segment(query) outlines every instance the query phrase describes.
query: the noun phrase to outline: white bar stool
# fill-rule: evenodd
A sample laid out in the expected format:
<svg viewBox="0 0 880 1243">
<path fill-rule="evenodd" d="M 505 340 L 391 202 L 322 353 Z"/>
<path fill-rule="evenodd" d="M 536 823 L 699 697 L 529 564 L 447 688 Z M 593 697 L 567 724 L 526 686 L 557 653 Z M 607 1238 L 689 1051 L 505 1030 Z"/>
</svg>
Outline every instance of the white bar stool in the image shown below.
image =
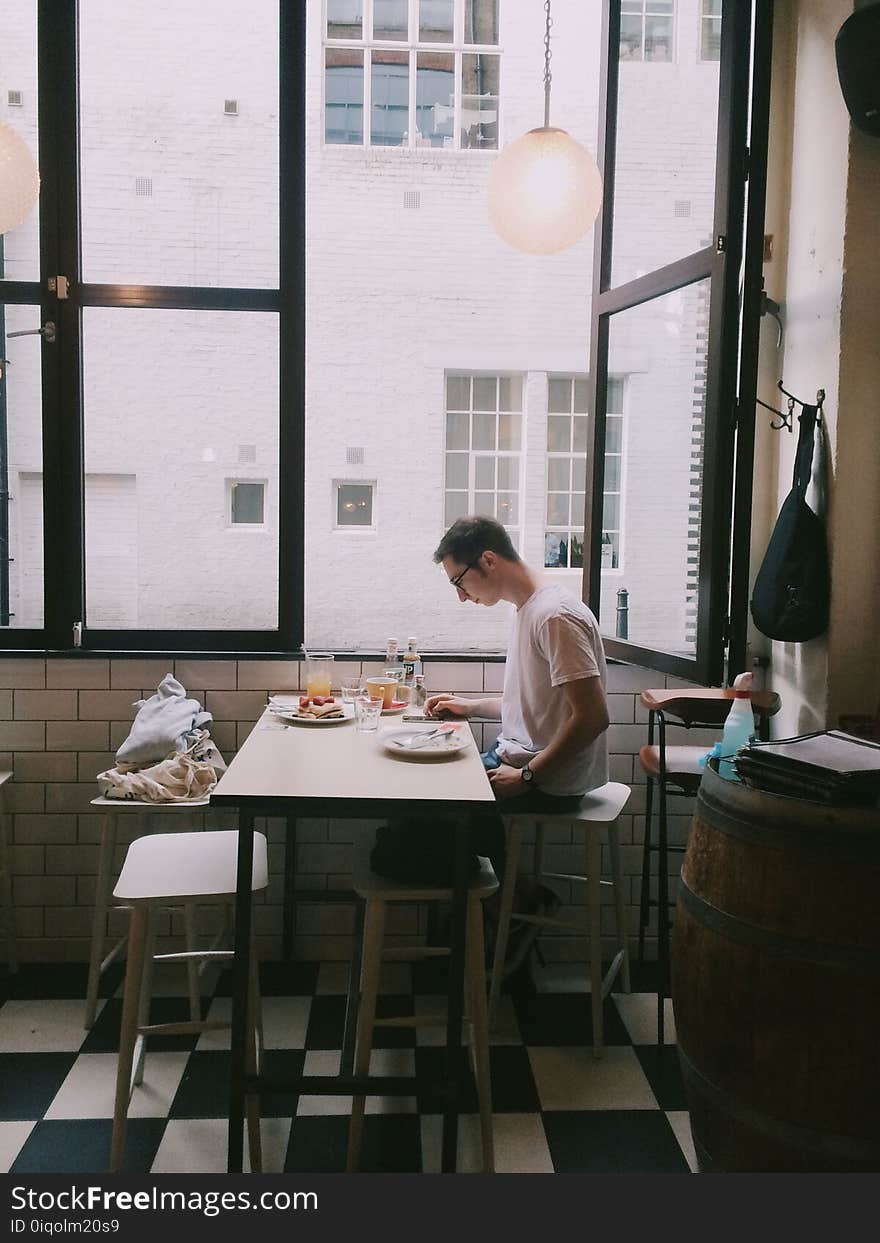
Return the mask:
<svg viewBox="0 0 880 1243">
<path fill-rule="evenodd" d="M 382 960 L 409 960 L 432 956 L 449 956 L 447 947 L 423 946 L 382 949 L 387 907 L 390 902 L 449 902 L 452 898 L 452 888 L 392 881 L 371 871 L 365 853 L 359 853 L 355 866 L 353 888 L 365 904 L 361 960 L 360 997 L 356 1034 L 354 1072 L 356 1076 L 366 1076 L 369 1072 L 373 1028 L 382 1026 L 411 1027 L 446 1023 L 446 1016 L 429 1014 L 376 1019 L 375 1014 Z M 467 897 L 465 967 L 465 1000 L 469 1007 L 470 1049 L 479 1102 L 483 1164 L 483 1172 L 494 1173 L 494 1157 L 482 901 L 498 890 L 498 880 L 488 859 L 480 859 L 481 871 L 471 880 Z M 348 1173 L 358 1170 L 366 1097 L 354 1095 L 349 1133 L 347 1165 Z"/>
<path fill-rule="evenodd" d="M 113 897 L 131 908 L 109 1170 L 116 1174 L 122 1167 L 128 1107 L 132 1091 L 143 1079 L 146 1036 L 201 1032 L 230 1025 L 200 1020 L 152 1025 L 148 1023 L 153 961 L 208 959 L 215 961 L 233 958 L 232 951 L 205 950 L 153 955 L 154 932 L 152 915 L 158 907 L 234 902 L 236 893 L 238 831 L 204 831 L 152 835 L 139 838 L 130 845 Z M 250 948 L 248 1046 L 248 1073 L 257 1073 L 261 1038 L 258 967 L 253 939 Z M 261 1162 L 258 1096 L 252 1095 L 247 1100 L 247 1122 L 251 1170 L 259 1173 Z M 257 832 L 254 836 L 252 891 L 264 890 L 268 883 L 267 845 L 265 836 Z"/>
<path fill-rule="evenodd" d="M 97 882 L 90 949 L 84 1027 L 90 1030 L 95 1020 L 101 975 L 120 955 L 126 943 L 126 937 L 120 938 L 105 955 L 105 948 L 119 816 L 154 814 L 185 816 L 189 813 L 206 809 L 210 803 L 209 797 L 185 803 L 155 803 L 142 800 L 110 799 L 100 796 L 91 800 L 91 805 L 104 813 L 99 850 Z M 191 1020 L 196 1021 L 200 1015 L 199 963 L 191 958 L 188 962 L 188 977 Z M 184 919 L 187 951 L 195 951 L 195 934 L 194 913 L 191 908 L 184 908 Z M 183 820 L 180 829 L 193 828 Z"/>
<path fill-rule="evenodd" d="M 593 1047 L 594 1058 L 603 1056 L 603 1003 L 619 973 L 624 993 L 630 991 L 630 981 L 625 909 L 616 824 L 630 796 L 630 787 L 612 781 L 584 795 L 579 810 L 562 814 L 504 815 L 507 838 L 506 867 L 501 889 L 499 918 L 491 977 L 488 1020 L 493 1021 L 502 983 L 510 920 L 587 933 L 589 951 Z M 536 835 L 533 879 L 556 879 L 581 882 L 587 885 L 589 924 L 586 928 L 572 921 L 514 912 L 515 885 L 523 831 L 527 824 L 535 824 Z M 585 831 L 586 873 L 582 875 L 545 871 L 543 865 L 544 826 L 549 823 Z M 602 975 L 600 885 L 613 885 L 617 951 L 606 973 Z M 607 828 L 612 881 L 601 881 L 601 829 Z"/>
<path fill-rule="evenodd" d="M 15 973 L 18 969 L 18 958 L 15 931 L 11 868 L 7 827 L 7 818 L 4 805 L 5 785 L 13 776 L 12 771 L 1 771 L 0 776 L 0 882 L 2 882 L 2 898 L 7 948 L 7 961 L 10 972 Z"/>
</svg>

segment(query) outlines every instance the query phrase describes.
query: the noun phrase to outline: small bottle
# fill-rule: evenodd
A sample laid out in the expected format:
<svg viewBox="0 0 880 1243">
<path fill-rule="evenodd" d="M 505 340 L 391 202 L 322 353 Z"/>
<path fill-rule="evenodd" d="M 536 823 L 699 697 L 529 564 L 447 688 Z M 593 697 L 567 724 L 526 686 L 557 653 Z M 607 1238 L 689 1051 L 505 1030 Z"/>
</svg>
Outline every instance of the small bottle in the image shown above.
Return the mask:
<svg viewBox="0 0 880 1243">
<path fill-rule="evenodd" d="M 734 681 L 734 698 L 724 724 L 720 753 L 723 758 L 719 759 L 718 771 L 721 776 L 731 780 L 741 780 L 737 774 L 732 758 L 740 748 L 749 745 L 754 732 L 754 719 L 750 696 L 753 675 L 750 671 L 737 676 Z"/>
<path fill-rule="evenodd" d="M 412 636 L 407 639 L 407 646 L 402 658 L 404 669 L 404 684 L 412 689 L 414 683 L 416 666 L 419 661 L 419 657 L 416 649 L 416 638 Z"/>
<path fill-rule="evenodd" d="M 389 638 L 386 645 L 385 664 L 383 671 L 385 677 L 395 677 L 402 684 L 404 675 L 404 667 L 399 655 L 398 648 L 398 640 L 395 638 Z"/>
<path fill-rule="evenodd" d="M 417 712 L 424 712 L 427 699 L 427 690 L 425 686 L 425 675 L 421 674 L 414 675 L 414 682 L 411 699 L 411 709 Z"/>
</svg>

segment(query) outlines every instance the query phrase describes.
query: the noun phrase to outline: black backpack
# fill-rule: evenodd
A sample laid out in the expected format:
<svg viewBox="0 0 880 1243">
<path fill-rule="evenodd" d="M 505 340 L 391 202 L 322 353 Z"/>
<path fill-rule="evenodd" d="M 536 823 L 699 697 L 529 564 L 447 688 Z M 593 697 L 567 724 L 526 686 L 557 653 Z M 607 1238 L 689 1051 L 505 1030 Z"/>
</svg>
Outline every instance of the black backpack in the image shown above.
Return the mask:
<svg viewBox="0 0 880 1243">
<path fill-rule="evenodd" d="M 799 418 L 800 428 L 794 469 L 793 486 L 782 506 L 755 582 L 751 602 L 751 614 L 757 629 L 769 638 L 783 641 L 802 642 L 821 635 L 829 626 L 830 582 L 825 524 L 806 502 L 805 497 L 811 474 L 817 413 L 817 406 L 805 405 Z"/>
</svg>

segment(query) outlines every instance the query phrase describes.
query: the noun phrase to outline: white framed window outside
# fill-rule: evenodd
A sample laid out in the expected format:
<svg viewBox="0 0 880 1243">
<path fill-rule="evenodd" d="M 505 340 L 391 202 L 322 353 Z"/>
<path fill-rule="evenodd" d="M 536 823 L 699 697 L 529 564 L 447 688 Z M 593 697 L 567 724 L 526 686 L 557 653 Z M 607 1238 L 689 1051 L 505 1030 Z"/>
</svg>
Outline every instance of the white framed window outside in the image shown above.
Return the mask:
<svg viewBox="0 0 880 1243">
<path fill-rule="evenodd" d="M 589 422 L 588 407 L 588 377 L 584 375 L 552 376 L 548 377 L 546 521 L 544 532 L 544 564 L 546 569 L 583 569 L 585 492 Z M 603 496 L 603 528 L 601 546 L 602 570 L 619 570 L 623 568 L 622 513 L 622 486 L 624 447 L 623 428 L 623 380 L 609 377 L 607 389 L 605 472 Z"/>
<path fill-rule="evenodd" d="M 266 480 L 257 480 L 226 479 L 226 503 L 227 525 L 238 528 L 264 528 L 265 521 Z"/>
<path fill-rule="evenodd" d="M 670 62 L 674 60 L 674 35 L 675 5 L 674 0 L 621 0 L 619 61 Z"/>
<path fill-rule="evenodd" d="M 375 481 L 351 480 L 333 480 L 333 525 L 336 530 L 375 530 Z"/>
<path fill-rule="evenodd" d="M 523 380 L 522 375 L 478 375 L 451 373 L 446 375 L 446 403 L 444 494 L 445 504 L 444 523 L 446 527 L 469 512 L 494 517 L 505 526 L 517 547 L 521 546 L 522 506 Z"/>
<path fill-rule="evenodd" d="M 722 0 L 701 0 L 700 38 L 699 59 L 705 62 L 718 62 L 720 58 L 721 26 L 722 20 Z"/>
<path fill-rule="evenodd" d="M 497 150 L 499 141 L 500 58 L 498 0 L 325 0 L 323 39 L 324 143 L 332 145 L 469 150 Z"/>
</svg>

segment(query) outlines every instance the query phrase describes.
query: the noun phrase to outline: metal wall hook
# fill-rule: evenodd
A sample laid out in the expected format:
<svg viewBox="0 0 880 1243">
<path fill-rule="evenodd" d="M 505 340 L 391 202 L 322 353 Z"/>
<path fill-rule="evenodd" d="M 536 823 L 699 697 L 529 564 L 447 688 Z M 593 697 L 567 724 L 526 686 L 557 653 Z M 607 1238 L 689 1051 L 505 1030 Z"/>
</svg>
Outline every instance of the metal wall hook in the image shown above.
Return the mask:
<svg viewBox="0 0 880 1243">
<path fill-rule="evenodd" d="M 804 407 L 809 404 L 797 398 L 786 390 L 781 379 L 777 383 L 777 388 L 788 400 L 787 413 L 783 412 L 756 397 L 756 403 L 773 413 L 781 421 L 777 423 L 771 421 L 770 426 L 773 430 L 787 429 L 790 433 L 793 432 L 793 419 L 795 406 Z M 817 423 L 821 424 L 823 416 L 823 404 L 826 396 L 825 389 L 818 389 L 815 404 L 817 408 Z"/>
</svg>

